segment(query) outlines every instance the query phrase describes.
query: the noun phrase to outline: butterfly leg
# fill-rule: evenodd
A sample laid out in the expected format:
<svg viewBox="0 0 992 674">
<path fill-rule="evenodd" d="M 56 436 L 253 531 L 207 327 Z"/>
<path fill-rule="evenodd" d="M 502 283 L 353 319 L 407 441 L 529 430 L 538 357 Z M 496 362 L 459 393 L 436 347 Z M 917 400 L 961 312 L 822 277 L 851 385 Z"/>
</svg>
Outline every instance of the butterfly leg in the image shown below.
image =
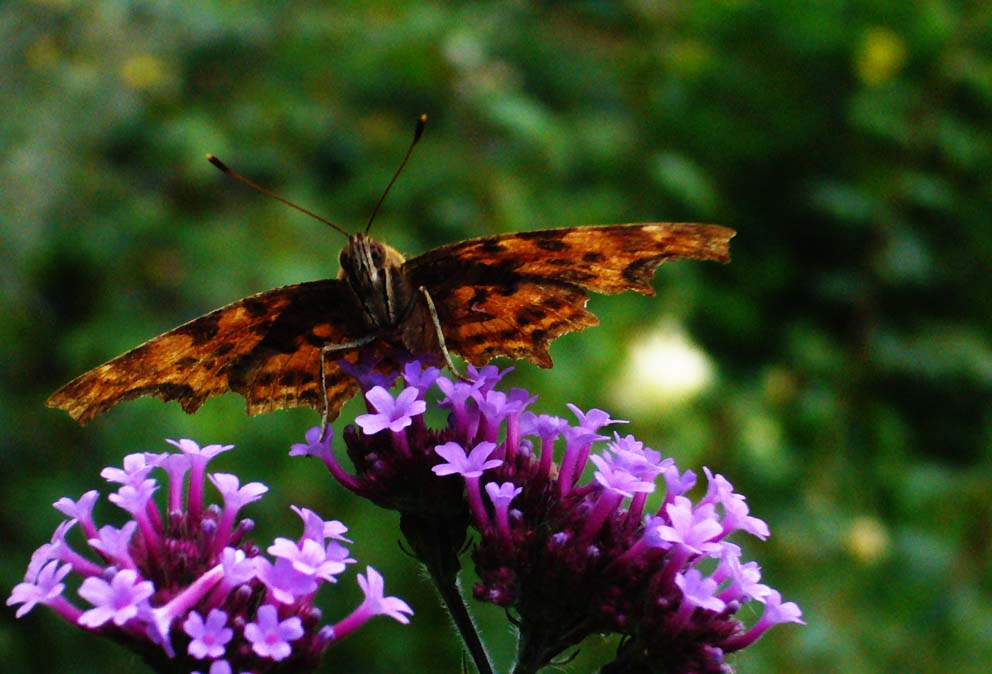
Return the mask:
<svg viewBox="0 0 992 674">
<path fill-rule="evenodd" d="M 352 350 L 366 345 L 378 338 L 378 334 L 373 334 L 354 341 L 336 344 L 326 344 L 321 348 L 320 357 L 320 382 L 324 406 L 321 421 L 321 441 L 325 440 L 327 430 L 329 423 L 329 404 L 325 374 L 325 362 L 328 355 L 336 352 Z"/>
<path fill-rule="evenodd" d="M 436 309 L 433 300 L 425 287 L 421 286 L 417 289 L 424 298 L 429 312 L 442 354 L 450 371 L 460 379 L 467 380 L 468 378 L 456 368 L 452 360 L 448 351 Z"/>
</svg>

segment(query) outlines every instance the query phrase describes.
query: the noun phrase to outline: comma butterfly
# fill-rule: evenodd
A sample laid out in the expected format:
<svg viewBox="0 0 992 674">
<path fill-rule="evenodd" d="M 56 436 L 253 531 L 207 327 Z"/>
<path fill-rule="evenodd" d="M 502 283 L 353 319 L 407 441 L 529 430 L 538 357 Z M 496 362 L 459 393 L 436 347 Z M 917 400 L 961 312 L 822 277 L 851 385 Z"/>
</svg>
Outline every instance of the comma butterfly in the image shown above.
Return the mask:
<svg viewBox="0 0 992 674">
<path fill-rule="evenodd" d="M 341 255 L 339 277 L 281 287 L 236 301 L 173 329 L 81 375 L 55 392 L 46 403 L 65 410 L 82 425 L 121 401 L 148 395 L 178 402 L 187 413 L 195 412 L 207 398 L 232 390 L 245 397 L 248 415 L 305 405 L 323 411 L 325 420 L 335 419 L 341 406 L 359 391 L 358 383 L 341 366 L 342 358 L 353 363 L 362 348 L 372 349 L 386 360 L 379 368 L 394 369 L 389 353 L 442 354 L 450 365 L 449 350 L 478 366 L 501 354 L 551 368 L 549 343 L 563 334 L 597 325 L 597 318 L 585 308 L 589 291 L 613 295 L 627 290 L 653 295 L 650 282 L 657 267 L 667 260 L 689 258 L 727 263 L 733 230 L 722 226 L 680 223 L 642 223 L 552 229 L 475 238 L 434 249 L 408 260 L 391 247 L 362 233 L 350 234 Z M 215 165 L 263 191 L 210 156 Z M 418 140 L 427 117 L 421 117 L 414 140 Z"/>
</svg>

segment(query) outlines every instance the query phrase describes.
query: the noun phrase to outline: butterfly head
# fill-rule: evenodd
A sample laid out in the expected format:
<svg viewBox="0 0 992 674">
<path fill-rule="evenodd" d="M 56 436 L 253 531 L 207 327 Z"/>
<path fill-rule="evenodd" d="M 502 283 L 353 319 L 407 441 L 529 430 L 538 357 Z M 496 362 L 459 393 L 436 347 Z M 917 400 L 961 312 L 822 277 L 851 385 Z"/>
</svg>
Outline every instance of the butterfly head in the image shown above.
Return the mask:
<svg viewBox="0 0 992 674">
<path fill-rule="evenodd" d="M 377 327 L 393 326 L 399 319 L 399 312 L 405 305 L 409 293 L 403 286 L 403 280 L 400 269 L 404 261 L 403 256 L 393 248 L 360 233 L 349 236 L 349 243 L 341 252 L 339 277 L 347 282 L 365 311 L 369 325 Z"/>
<path fill-rule="evenodd" d="M 362 233 L 350 235 L 348 244 L 341 252 L 339 260 L 341 267 L 341 277 L 348 278 L 362 277 L 374 280 L 382 276 L 385 269 L 399 267 L 404 261 L 403 256 L 392 247 L 370 238 Z"/>
</svg>

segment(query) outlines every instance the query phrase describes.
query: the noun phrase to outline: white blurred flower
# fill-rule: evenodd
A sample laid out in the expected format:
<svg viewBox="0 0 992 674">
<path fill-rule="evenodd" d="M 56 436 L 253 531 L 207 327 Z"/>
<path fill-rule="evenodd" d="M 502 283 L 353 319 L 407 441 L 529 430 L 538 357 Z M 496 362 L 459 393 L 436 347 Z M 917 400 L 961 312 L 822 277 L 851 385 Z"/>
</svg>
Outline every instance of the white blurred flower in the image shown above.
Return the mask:
<svg viewBox="0 0 992 674">
<path fill-rule="evenodd" d="M 634 411 L 648 410 L 662 406 L 673 406 L 687 402 L 702 393 L 712 384 L 715 375 L 712 361 L 687 335 L 681 325 L 673 320 L 667 320 L 630 344 L 627 358 L 613 391 L 616 403 Z"/>
</svg>

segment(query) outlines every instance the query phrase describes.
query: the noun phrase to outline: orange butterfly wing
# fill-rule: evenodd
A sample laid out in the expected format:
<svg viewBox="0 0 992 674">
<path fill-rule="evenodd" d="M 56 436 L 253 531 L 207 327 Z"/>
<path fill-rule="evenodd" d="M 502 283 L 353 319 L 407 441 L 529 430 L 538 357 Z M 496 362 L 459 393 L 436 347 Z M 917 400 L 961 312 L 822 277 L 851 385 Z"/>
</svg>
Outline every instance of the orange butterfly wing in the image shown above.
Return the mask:
<svg viewBox="0 0 992 674">
<path fill-rule="evenodd" d="M 343 343 L 362 336 L 354 321 L 359 312 L 341 280 L 331 279 L 288 286 L 250 296 L 209 313 L 150 340 L 67 383 L 49 398 L 47 405 L 64 409 L 82 425 L 121 401 L 148 395 L 178 402 L 188 414 L 198 409 L 207 398 L 232 390 L 246 397 L 247 412 L 252 415 L 281 408 L 304 406 L 323 409 L 324 402 L 319 380 L 321 347 L 326 344 Z M 324 366 L 330 417 L 334 418 L 339 407 L 356 393 L 359 385 L 329 358 Z"/>
<path fill-rule="evenodd" d="M 610 295 L 629 290 L 653 295 L 650 282 L 657 267 L 667 260 L 683 258 L 729 262 L 729 241 L 736 232 L 722 226 L 679 223 L 643 223 L 554 229 L 477 238 L 438 248 L 408 261 L 404 266 L 414 286 L 424 286 L 432 296 L 448 349 L 460 354 L 474 364 L 482 364 L 498 355 L 528 359 L 545 368 L 552 365 L 547 345 L 560 335 L 598 324 L 596 317 L 585 309 L 588 290 Z"/>
</svg>

